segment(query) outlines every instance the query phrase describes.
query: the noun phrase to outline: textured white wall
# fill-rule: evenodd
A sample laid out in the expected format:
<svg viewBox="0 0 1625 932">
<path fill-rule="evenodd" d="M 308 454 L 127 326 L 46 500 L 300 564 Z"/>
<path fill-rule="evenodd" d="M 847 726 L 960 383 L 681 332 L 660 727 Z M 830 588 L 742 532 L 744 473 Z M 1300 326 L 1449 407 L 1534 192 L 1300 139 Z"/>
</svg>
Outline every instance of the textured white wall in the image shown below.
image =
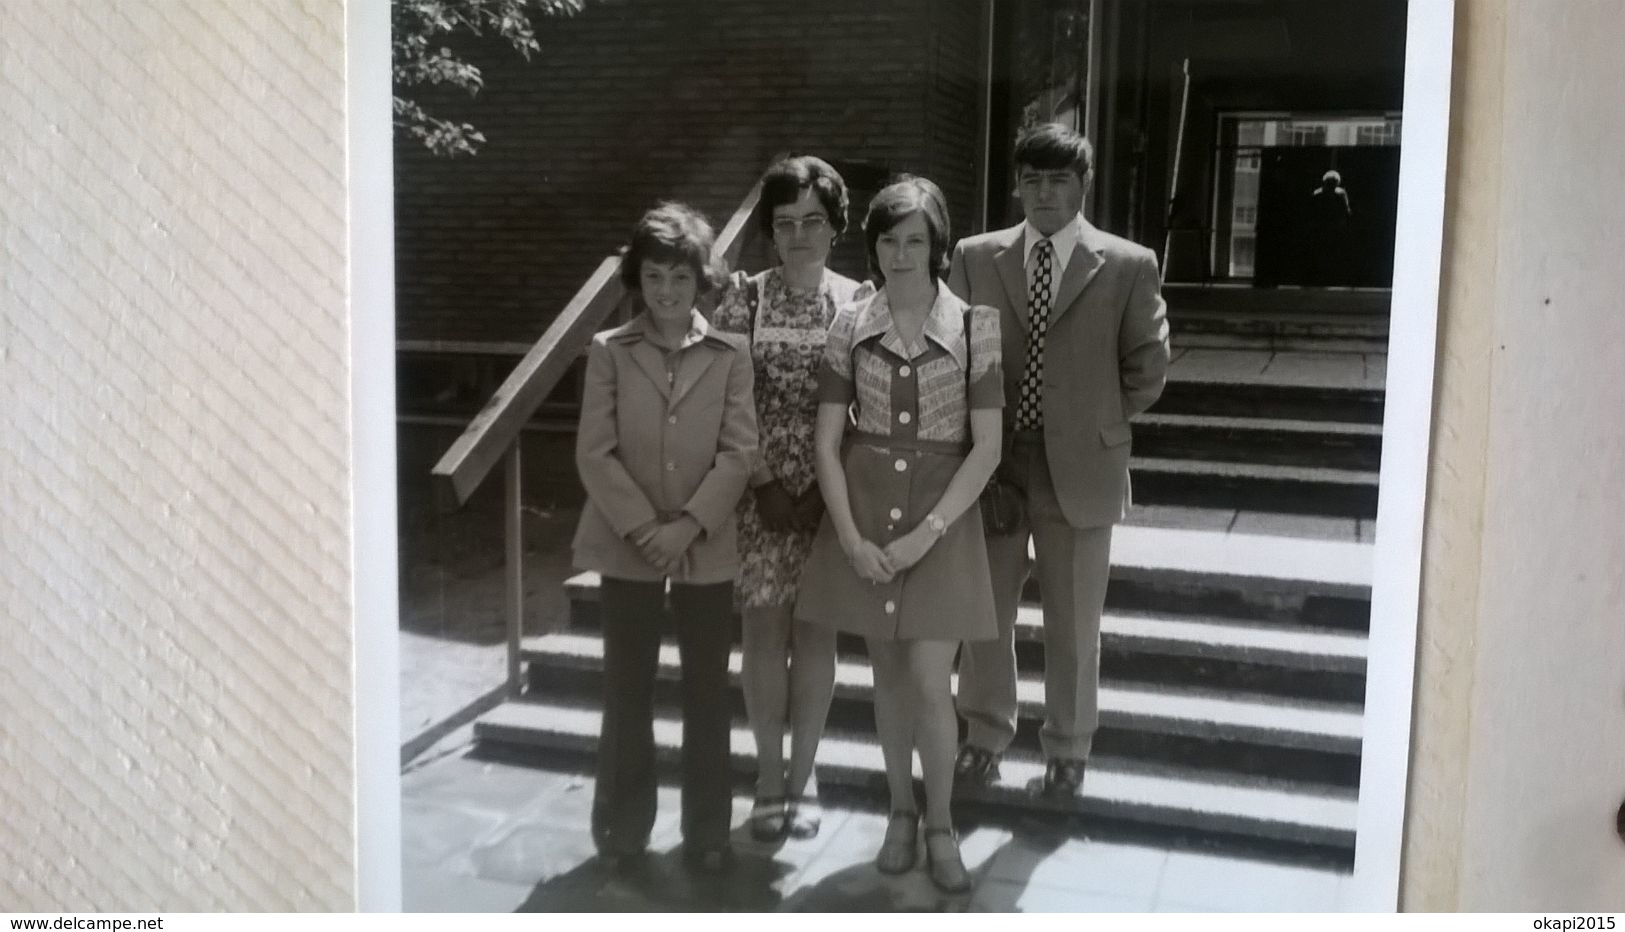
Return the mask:
<svg viewBox="0 0 1625 932">
<path fill-rule="evenodd" d="M 1625 171 L 1625 110 L 1619 93 L 1625 86 L 1625 10 L 1618 0 L 1517 0 L 1508 5 L 1496 292 L 1488 358 L 1490 395 L 1480 584 L 1460 900 L 1467 909 L 1625 910 L 1625 845 L 1614 831 L 1614 815 L 1625 796 L 1625 306 Z"/>
<path fill-rule="evenodd" d="M 1613 832 L 1614 813 L 1625 796 L 1625 483 L 1625 320 L 1619 301 L 1625 290 L 1625 213 L 1621 209 L 1620 153 L 1625 151 L 1625 116 L 1617 90 L 1625 84 L 1625 21 L 1618 0 L 1458 0 L 1458 39 L 1437 411 L 1428 515 L 1415 734 L 1403 890 L 1406 909 L 1625 910 L 1625 845 Z"/>
<path fill-rule="evenodd" d="M 340 2 L 9 0 L 0 4 L 0 559 L 0 909 L 352 908 L 355 882 L 350 580 L 349 354 L 345 284 L 344 7 Z"/>
</svg>

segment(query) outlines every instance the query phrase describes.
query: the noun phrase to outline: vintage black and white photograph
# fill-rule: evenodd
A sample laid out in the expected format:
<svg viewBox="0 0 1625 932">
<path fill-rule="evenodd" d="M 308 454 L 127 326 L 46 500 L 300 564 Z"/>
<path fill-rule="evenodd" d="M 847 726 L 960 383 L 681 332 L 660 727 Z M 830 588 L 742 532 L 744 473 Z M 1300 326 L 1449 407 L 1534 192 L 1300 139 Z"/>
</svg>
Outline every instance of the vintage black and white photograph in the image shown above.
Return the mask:
<svg viewBox="0 0 1625 932">
<path fill-rule="evenodd" d="M 1438 197 L 1401 197 L 1442 172 L 1443 150 L 1411 148 L 1418 120 L 1444 121 L 1406 96 L 1420 54 L 1448 69 L 1448 3 L 1440 36 L 1418 26 L 1417 0 L 392 0 L 403 908 L 424 911 L 1338 911 L 1394 908 L 1411 674 L 1414 642 L 1422 473 L 1393 471 L 1394 448 L 1426 449 L 1435 293 L 1396 285 L 1396 261 L 1437 266 Z"/>
</svg>

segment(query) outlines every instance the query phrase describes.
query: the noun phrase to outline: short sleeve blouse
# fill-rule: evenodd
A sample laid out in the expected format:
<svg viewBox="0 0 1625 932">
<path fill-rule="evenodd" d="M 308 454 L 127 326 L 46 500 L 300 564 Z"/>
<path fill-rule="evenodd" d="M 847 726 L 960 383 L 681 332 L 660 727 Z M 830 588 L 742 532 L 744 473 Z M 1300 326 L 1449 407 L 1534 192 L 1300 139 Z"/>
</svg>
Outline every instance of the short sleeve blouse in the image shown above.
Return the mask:
<svg viewBox="0 0 1625 932">
<path fill-rule="evenodd" d="M 973 409 L 1000 409 L 1004 402 L 998 310 L 985 306 L 969 306 L 939 283 L 937 296 L 919 340 L 908 346 L 896 331 L 885 291 L 840 308 L 831 327 L 818 377 L 819 402 L 854 404 L 858 431 L 904 439 L 957 442 L 969 441 L 968 412 Z"/>
</svg>

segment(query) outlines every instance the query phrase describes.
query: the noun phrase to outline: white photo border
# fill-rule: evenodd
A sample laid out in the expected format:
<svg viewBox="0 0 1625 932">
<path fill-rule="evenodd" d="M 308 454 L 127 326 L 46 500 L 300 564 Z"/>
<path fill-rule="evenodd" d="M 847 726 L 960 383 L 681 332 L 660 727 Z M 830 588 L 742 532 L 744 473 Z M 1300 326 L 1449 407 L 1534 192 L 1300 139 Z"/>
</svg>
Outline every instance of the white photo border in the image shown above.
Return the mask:
<svg viewBox="0 0 1625 932">
<path fill-rule="evenodd" d="M 1453 47 L 1454 0 L 1408 0 L 1400 179 L 1385 391 L 1372 602 L 1369 627 L 1355 867 L 1344 909 L 1397 910 L 1414 696 L 1422 540 L 1433 397 Z"/>
<path fill-rule="evenodd" d="M 1343 909 L 1371 911 L 1397 909 L 1410 746 L 1423 523 L 1433 396 L 1455 0 L 1408 0 L 1400 179 L 1367 669 L 1355 866 Z M 351 0 L 346 6 L 346 49 L 351 330 L 355 661 L 357 904 L 362 911 L 400 911 L 402 897 L 395 441 L 393 171 L 389 0 Z"/>
</svg>

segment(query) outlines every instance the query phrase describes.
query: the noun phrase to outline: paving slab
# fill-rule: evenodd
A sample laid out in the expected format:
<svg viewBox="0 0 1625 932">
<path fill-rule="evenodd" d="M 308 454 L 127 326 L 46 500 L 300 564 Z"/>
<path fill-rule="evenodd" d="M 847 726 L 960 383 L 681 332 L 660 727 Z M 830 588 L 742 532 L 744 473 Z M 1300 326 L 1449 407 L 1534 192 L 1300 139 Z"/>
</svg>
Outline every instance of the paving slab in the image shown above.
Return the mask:
<svg viewBox="0 0 1625 932">
<path fill-rule="evenodd" d="M 1275 384 L 1356 389 L 1383 389 L 1383 379 L 1370 377 L 1364 354 L 1289 351 L 1275 353 L 1261 374 L 1261 378 Z"/>
<path fill-rule="evenodd" d="M 458 863 L 478 843 L 500 829 L 509 816 L 482 810 L 475 805 L 446 801 L 423 801 L 403 793 L 401 820 L 402 830 L 402 862 L 404 867 L 421 868 L 436 868 L 473 874 L 473 867 Z"/>
<path fill-rule="evenodd" d="M 1230 529 L 1235 533 L 1305 538 L 1356 543 L 1360 541 L 1358 524 L 1360 519 L 1327 516 L 1251 511 L 1239 511 Z"/>
<path fill-rule="evenodd" d="M 1219 533 L 1208 531 L 1122 526 L 1114 530 L 1111 547 L 1111 561 L 1114 566 L 1176 570 L 1192 573 L 1312 581 L 1364 587 L 1371 586 L 1373 550 L 1369 545 L 1338 541 L 1313 540 L 1257 534 Z"/>
<path fill-rule="evenodd" d="M 1018 838 L 1001 850 L 989 871 L 989 879 L 1024 886 L 1040 886 L 1080 893 L 1108 894 L 1141 904 L 1140 908 L 1149 908 L 1156 895 L 1161 874 L 1169 853 L 1166 849 L 1103 842 L 1090 839 L 1035 832 Z"/>
<path fill-rule="evenodd" d="M 1089 913 L 1131 913 L 1151 911 L 1152 899 L 1100 891 L 1084 891 L 1038 884 L 1027 885 L 999 880 L 988 880 L 978 887 L 973 897 L 970 911 L 977 912 Z"/>
<path fill-rule="evenodd" d="M 1281 865 L 1238 858 L 1227 858 L 1192 852 L 1170 852 L 1159 883 L 1155 906 L 1157 911 L 1323 912 L 1337 909 L 1342 872 Z"/>
<path fill-rule="evenodd" d="M 408 913 L 458 912 L 498 913 L 515 911 L 523 905 L 533 890 L 530 886 L 490 881 L 431 868 L 408 866 L 403 870 L 402 911 Z"/>
<path fill-rule="evenodd" d="M 1229 530 L 1236 516 L 1236 509 L 1136 504 L 1131 506 L 1123 524 L 1145 527 L 1216 531 L 1222 532 Z"/>
<path fill-rule="evenodd" d="M 1368 544 L 1374 544 L 1376 540 L 1376 534 L 1377 524 L 1376 520 L 1368 518 L 1359 518 L 1357 525 L 1357 532 L 1359 541 Z"/>
<path fill-rule="evenodd" d="M 1210 382 L 1234 382 L 1253 384 L 1263 381 L 1263 373 L 1274 354 L 1267 350 L 1224 349 L 1193 347 L 1170 364 L 1168 375 L 1171 380 Z"/>
<path fill-rule="evenodd" d="M 1365 357 L 1366 377 L 1385 385 L 1387 353 L 1367 353 Z"/>
</svg>

